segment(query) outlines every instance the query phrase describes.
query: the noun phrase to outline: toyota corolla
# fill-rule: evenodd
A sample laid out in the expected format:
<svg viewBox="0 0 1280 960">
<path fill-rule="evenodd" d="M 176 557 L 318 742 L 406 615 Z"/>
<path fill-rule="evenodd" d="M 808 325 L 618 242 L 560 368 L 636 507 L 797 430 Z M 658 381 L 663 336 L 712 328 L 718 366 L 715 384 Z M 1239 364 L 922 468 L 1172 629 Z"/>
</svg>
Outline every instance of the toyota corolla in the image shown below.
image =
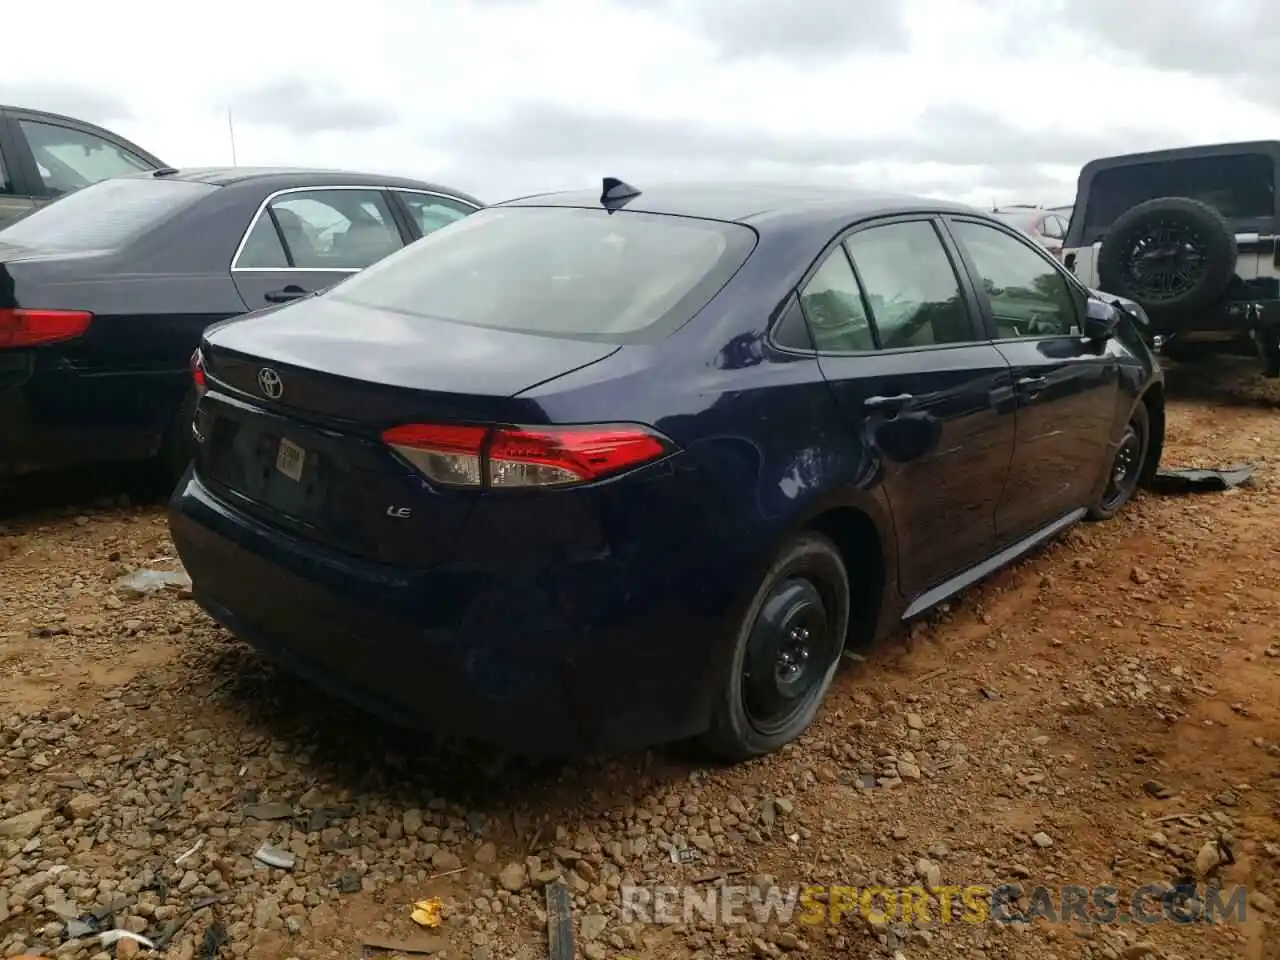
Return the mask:
<svg viewBox="0 0 1280 960">
<path fill-rule="evenodd" d="M 1033 242 L 989 215 L 934 200 L 780 185 L 636 188 L 607 179 L 601 192 L 536 196 L 491 207 L 439 230 L 325 292 L 210 328 L 194 358 L 196 459 L 171 499 L 171 530 L 199 602 L 217 620 L 288 668 L 392 720 L 488 740 L 531 754 L 613 750 L 696 736 L 717 755 L 736 760 L 771 751 L 799 735 L 813 719 L 845 650 L 884 634 L 1079 521 L 1112 517 L 1157 468 L 1164 427 L 1163 380 L 1126 307 L 1090 292 Z"/>
</svg>

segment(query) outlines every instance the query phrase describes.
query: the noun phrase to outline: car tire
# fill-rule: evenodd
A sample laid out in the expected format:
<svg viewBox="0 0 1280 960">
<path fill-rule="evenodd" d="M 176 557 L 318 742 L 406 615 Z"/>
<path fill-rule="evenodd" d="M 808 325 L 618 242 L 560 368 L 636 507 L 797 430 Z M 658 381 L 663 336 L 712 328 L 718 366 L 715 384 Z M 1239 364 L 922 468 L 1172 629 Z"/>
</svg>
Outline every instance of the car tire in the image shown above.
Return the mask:
<svg viewBox="0 0 1280 960">
<path fill-rule="evenodd" d="M 850 587 L 845 564 L 837 547 L 825 536 L 808 531 L 791 540 L 779 553 L 734 627 L 731 647 L 718 670 L 711 725 L 700 739 L 701 747 L 719 760 L 737 762 L 770 753 L 799 736 L 811 723 L 839 666 L 850 621 Z"/>
<path fill-rule="evenodd" d="M 1134 206 L 1117 218 L 1104 239 L 1098 257 L 1099 288 L 1135 301 L 1153 318 L 1185 317 L 1213 305 L 1223 297 L 1236 272 L 1238 249 L 1234 234 L 1224 218 L 1215 208 L 1200 201 L 1184 197 L 1167 197 L 1150 200 Z M 1135 245 L 1158 224 L 1179 224 L 1200 240 L 1204 257 L 1202 266 L 1189 288 L 1167 297 L 1156 297 L 1139 285 L 1127 266 Z"/>
<path fill-rule="evenodd" d="M 1150 456 L 1151 446 L 1151 422 L 1150 413 L 1145 402 L 1139 401 L 1134 407 L 1108 469 L 1107 485 L 1089 510 L 1086 518 L 1093 521 L 1107 520 L 1115 516 L 1132 497 L 1147 476 L 1146 462 Z"/>
</svg>

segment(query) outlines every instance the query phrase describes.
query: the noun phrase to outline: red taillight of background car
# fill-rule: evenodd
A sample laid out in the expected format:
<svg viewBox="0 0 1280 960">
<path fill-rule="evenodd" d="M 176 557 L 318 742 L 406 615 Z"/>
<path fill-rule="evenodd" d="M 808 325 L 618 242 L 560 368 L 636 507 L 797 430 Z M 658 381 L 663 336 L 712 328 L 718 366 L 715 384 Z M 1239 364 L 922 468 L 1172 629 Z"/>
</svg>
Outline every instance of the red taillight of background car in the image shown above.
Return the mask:
<svg viewBox="0 0 1280 960">
<path fill-rule="evenodd" d="M 0 308 L 0 347 L 24 347 L 41 346 L 70 340 L 83 335 L 92 321 L 94 314 L 83 311 L 53 310 L 17 308 Z"/>
<path fill-rule="evenodd" d="M 204 368 L 203 355 L 198 347 L 191 356 L 190 361 L 190 370 L 193 383 L 196 391 L 198 395 L 202 395 L 206 389 L 206 376 Z"/>
<path fill-rule="evenodd" d="M 583 425 L 547 427 L 471 426 L 431 424 L 408 424 L 389 429 L 382 434 L 383 441 L 435 484 L 453 487 L 533 488 L 572 486 L 612 476 L 659 459 L 674 451 L 674 444 L 650 428 L 629 424 Z"/>
</svg>

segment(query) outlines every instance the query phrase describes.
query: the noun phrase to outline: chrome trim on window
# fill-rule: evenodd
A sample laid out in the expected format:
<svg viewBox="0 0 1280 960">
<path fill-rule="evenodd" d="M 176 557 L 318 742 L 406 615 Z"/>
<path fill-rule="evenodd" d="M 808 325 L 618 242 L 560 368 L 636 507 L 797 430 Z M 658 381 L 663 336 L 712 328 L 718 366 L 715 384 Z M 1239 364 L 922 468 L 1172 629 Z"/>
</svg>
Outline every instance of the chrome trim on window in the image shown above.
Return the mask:
<svg viewBox="0 0 1280 960">
<path fill-rule="evenodd" d="M 229 268 L 232 273 L 277 273 L 282 272 L 348 274 L 360 272 L 361 268 L 240 267 L 236 265 L 250 236 L 270 204 L 280 196 L 297 193 L 338 190 L 358 190 L 378 193 L 391 192 L 410 193 L 440 198 L 468 207 L 475 211 L 483 208 L 459 197 L 445 193 L 417 188 L 383 185 L 366 184 L 362 185 L 315 185 L 285 188 L 274 192 L 264 199 L 253 216 L 236 249 Z M 400 229 L 393 223 L 398 234 Z"/>
</svg>

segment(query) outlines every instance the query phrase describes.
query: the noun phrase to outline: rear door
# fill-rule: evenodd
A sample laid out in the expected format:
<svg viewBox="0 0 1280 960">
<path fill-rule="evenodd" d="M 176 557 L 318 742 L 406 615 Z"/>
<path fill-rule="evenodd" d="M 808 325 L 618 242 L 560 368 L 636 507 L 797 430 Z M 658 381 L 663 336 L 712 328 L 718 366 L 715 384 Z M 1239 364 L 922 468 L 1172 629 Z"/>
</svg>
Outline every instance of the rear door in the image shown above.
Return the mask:
<svg viewBox="0 0 1280 960">
<path fill-rule="evenodd" d="M 9 118 L 5 111 L 0 111 L 0 226 L 32 210 L 34 203 L 16 160 L 19 152 L 13 147 L 17 137 L 16 126 Z"/>
<path fill-rule="evenodd" d="M 1006 229 L 984 221 L 951 216 L 945 221 L 963 256 L 979 297 L 985 321 L 998 349 L 1011 365 L 1016 399 L 1017 427 L 1015 450 L 1006 488 L 996 515 L 997 534 L 1002 545 L 1025 537 L 1087 503 L 1105 463 L 1119 392 L 1119 360 L 1103 346 L 1082 338 L 1085 296 L 1041 249 Z"/>
<path fill-rule="evenodd" d="M 393 213 L 393 200 L 386 190 L 372 186 L 328 186 L 309 188 L 291 188 L 274 193 L 260 207 L 247 229 L 230 267 L 237 288 L 250 310 L 297 299 L 328 287 L 397 250 L 414 237 Z"/>
<path fill-rule="evenodd" d="M 851 429 L 878 452 L 898 543 L 900 587 L 905 595 L 915 597 L 992 554 L 995 545 L 995 511 L 1013 452 L 1014 424 L 1008 363 L 981 331 L 975 301 L 932 217 L 881 221 L 857 228 L 833 249 L 801 289 L 801 304 L 811 329 L 821 370 L 832 386 Z"/>
</svg>

